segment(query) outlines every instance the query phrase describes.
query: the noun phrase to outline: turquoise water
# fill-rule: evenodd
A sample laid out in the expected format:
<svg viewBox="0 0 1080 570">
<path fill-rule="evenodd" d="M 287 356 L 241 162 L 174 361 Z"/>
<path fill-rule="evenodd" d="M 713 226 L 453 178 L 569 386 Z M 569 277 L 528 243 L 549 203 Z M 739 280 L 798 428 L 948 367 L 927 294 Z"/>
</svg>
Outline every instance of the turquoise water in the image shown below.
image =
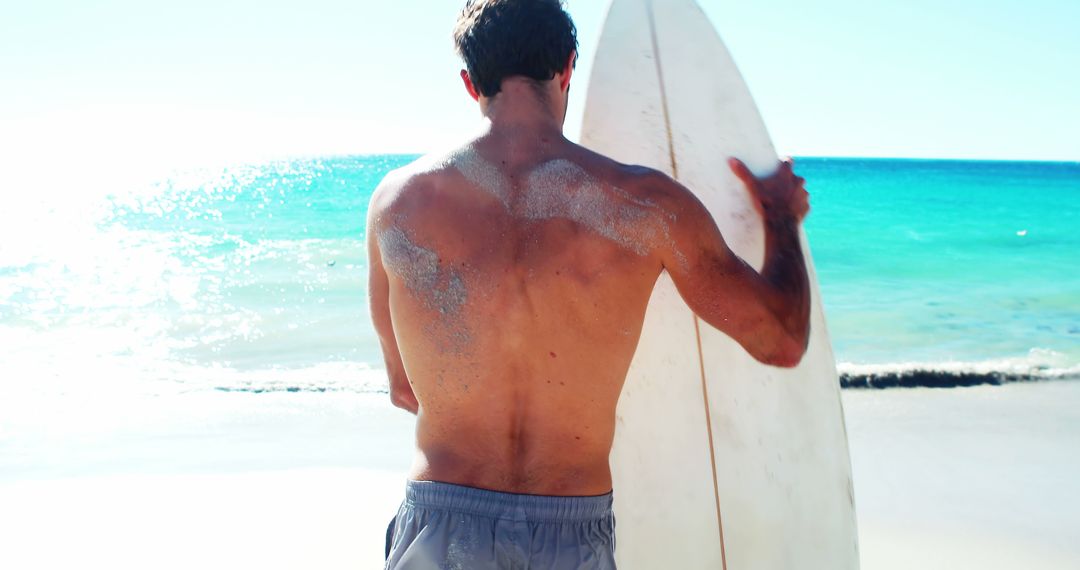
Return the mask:
<svg viewBox="0 0 1080 570">
<path fill-rule="evenodd" d="M 1058 352 L 1061 363 L 1080 364 L 1080 164 L 980 162 L 806 159 L 798 162 L 812 192 L 814 211 L 806 223 L 839 360 L 858 363 L 972 361 L 1022 357 L 1032 350 Z"/>
<path fill-rule="evenodd" d="M 371 192 L 385 173 L 412 160 L 411 156 L 358 156 L 276 162 L 183 173 L 149 188 L 119 189 L 80 203 L 76 213 L 66 199 L 45 197 L 44 216 L 8 233 L 0 250 L 0 338 L 12 369 L 65 386 L 80 369 L 91 367 L 140 386 L 155 380 L 189 389 L 334 389 L 344 386 L 378 389 L 382 362 L 366 308 L 364 236 L 365 211 Z M 811 190 L 813 210 L 806 223 L 838 360 L 848 366 L 1080 369 L 1080 164 L 828 159 L 805 158 L 796 163 Z"/>
</svg>

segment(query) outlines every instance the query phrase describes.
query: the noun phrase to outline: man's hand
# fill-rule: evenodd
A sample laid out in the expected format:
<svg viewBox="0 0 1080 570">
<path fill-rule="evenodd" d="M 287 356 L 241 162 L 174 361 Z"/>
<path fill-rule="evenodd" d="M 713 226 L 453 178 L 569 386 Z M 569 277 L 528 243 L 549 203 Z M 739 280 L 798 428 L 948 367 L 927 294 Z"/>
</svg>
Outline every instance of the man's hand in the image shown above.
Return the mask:
<svg viewBox="0 0 1080 570">
<path fill-rule="evenodd" d="M 708 210 L 690 191 L 670 179 L 659 178 L 660 189 L 669 197 L 668 206 L 679 221 L 672 229 L 673 240 L 669 250 L 664 248 L 662 262 L 688 306 L 700 317 L 738 342 L 755 358 L 766 364 L 785 367 L 796 367 L 806 350 L 809 336 L 810 288 L 800 241 L 799 224 L 808 212 L 808 197 L 803 187 L 803 180 L 793 174 L 790 160 L 781 163 L 776 174 L 760 179 L 756 178 L 740 160 L 730 159 L 730 166 L 739 179 L 745 184 L 755 207 L 764 219 L 765 259 L 760 273 L 731 251 Z"/>
<path fill-rule="evenodd" d="M 792 219 L 799 224 L 809 211 L 809 196 L 804 187 L 805 180 L 793 173 L 793 160 L 789 158 L 782 161 L 774 174 L 764 178 L 757 179 L 741 160 L 733 157 L 729 159 L 729 166 L 737 177 L 743 182 L 751 196 L 755 208 L 766 222 L 787 221 Z"/>
<path fill-rule="evenodd" d="M 391 401 L 394 406 L 404 410 L 414 415 L 418 414 L 419 405 L 408 379 L 391 378 Z"/>
</svg>

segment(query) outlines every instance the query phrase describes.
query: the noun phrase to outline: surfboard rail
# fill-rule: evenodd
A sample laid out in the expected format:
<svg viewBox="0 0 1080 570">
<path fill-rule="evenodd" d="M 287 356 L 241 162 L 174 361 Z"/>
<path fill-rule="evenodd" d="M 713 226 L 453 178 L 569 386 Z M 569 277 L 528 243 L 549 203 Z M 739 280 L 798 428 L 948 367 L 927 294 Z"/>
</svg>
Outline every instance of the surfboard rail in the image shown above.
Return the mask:
<svg viewBox="0 0 1080 570">
<path fill-rule="evenodd" d="M 618 563 L 623 570 L 666 568 L 780 569 L 801 568 L 858 569 L 858 547 L 849 453 L 836 368 L 806 234 L 801 235 L 812 285 L 811 338 L 803 363 L 791 370 L 760 365 L 730 338 L 700 320 L 685 305 L 666 274 L 659 279 L 649 305 L 641 338 L 619 404 L 611 461 L 614 479 Z M 764 262 L 764 235 L 760 218 L 723 158 L 736 155 L 759 175 L 774 169 L 778 158 L 756 104 L 730 55 L 707 16 L 693 0 L 614 0 L 609 8 L 589 84 L 581 143 L 619 161 L 662 170 L 694 191 L 710 211 L 733 251 L 759 269 Z"/>
</svg>

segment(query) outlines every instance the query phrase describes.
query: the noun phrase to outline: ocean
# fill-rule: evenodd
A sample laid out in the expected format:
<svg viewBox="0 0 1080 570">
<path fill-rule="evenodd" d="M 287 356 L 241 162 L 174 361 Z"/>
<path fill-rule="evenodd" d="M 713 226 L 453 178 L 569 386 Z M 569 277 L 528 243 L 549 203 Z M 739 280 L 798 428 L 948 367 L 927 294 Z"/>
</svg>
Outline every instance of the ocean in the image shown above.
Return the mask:
<svg viewBox="0 0 1080 570">
<path fill-rule="evenodd" d="M 117 187 L 85 193 L 71 187 L 22 199 L 0 216 L 0 395 L 51 394 L 132 393 L 153 396 L 196 391 L 384 391 L 381 356 L 366 306 L 365 217 L 369 196 L 385 172 L 410 162 L 414 156 L 345 156 L 269 162 L 184 171 L 146 185 Z M 812 211 L 806 222 L 836 354 L 847 386 L 944 385 L 1080 376 L 1080 163 L 1040 163 L 818 158 L 800 158 L 795 162 L 812 195 Z"/>
</svg>

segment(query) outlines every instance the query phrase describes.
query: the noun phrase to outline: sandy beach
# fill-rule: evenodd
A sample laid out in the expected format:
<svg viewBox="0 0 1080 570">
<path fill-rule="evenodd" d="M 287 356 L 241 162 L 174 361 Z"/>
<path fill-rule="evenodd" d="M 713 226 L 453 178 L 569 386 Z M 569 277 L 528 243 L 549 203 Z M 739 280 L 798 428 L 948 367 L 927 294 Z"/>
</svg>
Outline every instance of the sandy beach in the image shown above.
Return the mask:
<svg viewBox="0 0 1080 570">
<path fill-rule="evenodd" d="M 13 569 L 80 568 L 380 568 L 384 527 L 400 500 L 411 448 L 411 417 L 390 407 L 384 394 L 330 393 L 196 393 L 143 402 L 138 422 L 99 422 L 78 433 L 50 431 L 50 414 L 71 414 L 74 410 L 44 409 L 0 425 L 0 567 Z M 900 569 L 1011 568 L 1072 569 L 1080 565 L 1080 548 L 1073 538 L 1080 525 L 1080 416 L 1080 382 L 1047 382 L 946 390 L 920 389 L 872 391 L 847 390 L 844 396 L 854 469 L 863 569 Z M 88 420 L 96 414 L 89 405 L 81 410 Z"/>
<path fill-rule="evenodd" d="M 924 389 L 844 392 L 844 400 L 853 466 L 863 568 L 867 570 L 911 568 L 932 569 L 1077 568 L 1080 563 L 1080 547 L 1074 539 L 1080 524 L 1080 488 L 1076 483 L 1080 474 L 1080 411 L 1080 383 L 1065 381 L 955 389 Z"/>
</svg>

